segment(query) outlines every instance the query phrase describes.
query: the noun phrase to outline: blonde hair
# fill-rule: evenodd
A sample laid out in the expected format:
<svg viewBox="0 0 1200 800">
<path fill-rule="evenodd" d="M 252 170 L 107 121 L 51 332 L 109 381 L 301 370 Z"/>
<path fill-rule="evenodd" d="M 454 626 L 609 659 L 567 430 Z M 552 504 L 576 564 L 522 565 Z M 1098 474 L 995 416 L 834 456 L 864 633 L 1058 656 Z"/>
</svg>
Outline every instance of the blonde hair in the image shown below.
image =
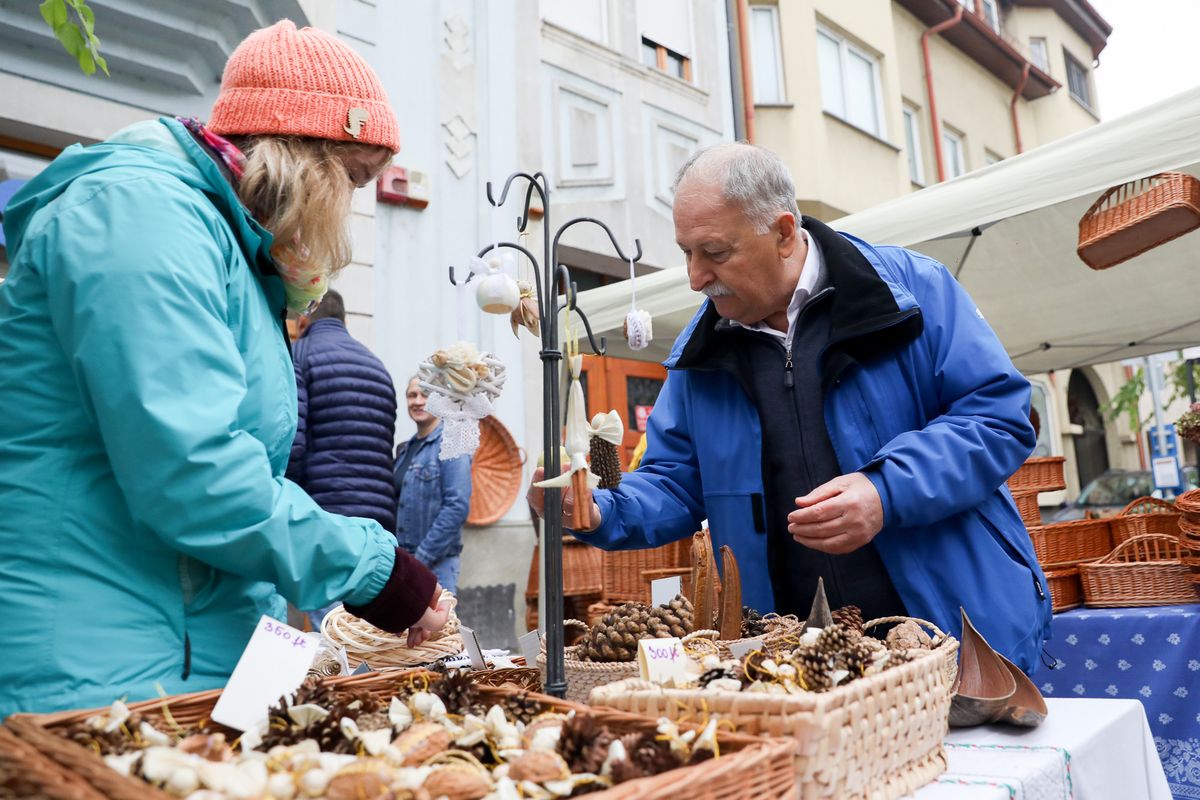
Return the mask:
<svg viewBox="0 0 1200 800">
<path fill-rule="evenodd" d="M 381 172 L 391 159 L 392 151 L 382 146 L 311 138 L 262 135 L 246 137 L 238 143 L 246 157 L 243 175 L 237 185 L 238 196 L 255 217 L 274 237 L 271 253 L 282 269 L 298 274 L 329 276 L 350 263 L 352 248 L 349 227 L 350 204 L 354 188 L 348 171 L 339 156 L 358 151 L 375 157 L 373 176 Z"/>
</svg>

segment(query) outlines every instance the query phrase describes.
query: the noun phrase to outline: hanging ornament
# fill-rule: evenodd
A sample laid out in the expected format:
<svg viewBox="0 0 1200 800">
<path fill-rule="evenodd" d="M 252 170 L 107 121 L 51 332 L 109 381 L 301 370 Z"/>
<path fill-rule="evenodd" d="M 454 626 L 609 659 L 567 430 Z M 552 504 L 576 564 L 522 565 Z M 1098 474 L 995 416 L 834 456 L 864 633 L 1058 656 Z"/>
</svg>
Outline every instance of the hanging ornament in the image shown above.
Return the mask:
<svg viewBox="0 0 1200 800">
<path fill-rule="evenodd" d="M 524 326 L 536 336 L 540 336 L 540 320 L 534 286 L 526 281 L 522 280 L 517 283 L 520 295 L 520 299 L 517 308 L 511 312 L 510 319 L 514 336 L 518 336 L 518 326 Z"/>
<path fill-rule="evenodd" d="M 623 327 L 623 331 L 631 350 L 638 351 L 646 348 L 652 342 L 652 318 L 648 312 L 637 308 L 636 299 L 635 270 L 635 260 L 630 259 L 631 310 L 626 316 Z"/>
<path fill-rule="evenodd" d="M 583 358 L 581 354 L 568 355 L 571 380 L 567 398 L 566 431 L 564 445 L 569 459 L 567 471 L 556 477 L 534 484 L 541 488 L 564 488 L 570 486 L 574 493 L 573 514 L 570 527 L 578 531 L 590 528 L 591 502 L 591 489 L 598 485 L 598 478 L 588 469 L 587 458 L 589 447 L 589 428 L 586 416 L 586 406 L 580 379 Z M 567 349 L 569 353 L 578 347 L 569 337 Z"/>
<path fill-rule="evenodd" d="M 494 401 L 500 396 L 506 376 L 506 366 L 491 354 L 481 353 L 470 342 L 460 341 L 431 355 L 428 360 L 419 366 L 420 386 L 430 393 L 426 410 L 443 421 L 444 426 L 439 454 L 441 461 L 476 452 L 479 445 L 479 420 L 494 413 Z"/>
<path fill-rule="evenodd" d="M 486 261 L 486 269 L 477 279 L 476 299 L 480 308 L 487 313 L 500 314 L 509 314 L 519 307 L 521 299 L 521 291 L 516 281 L 505 268 L 507 259 L 499 253 L 494 252 Z"/>
<path fill-rule="evenodd" d="M 619 454 L 619 448 L 623 441 L 624 433 L 624 424 L 616 410 L 612 410 L 606 414 L 596 414 L 587 428 L 590 441 L 589 454 L 589 470 L 599 478 L 599 488 L 612 489 L 619 487 L 622 475 Z"/>
</svg>

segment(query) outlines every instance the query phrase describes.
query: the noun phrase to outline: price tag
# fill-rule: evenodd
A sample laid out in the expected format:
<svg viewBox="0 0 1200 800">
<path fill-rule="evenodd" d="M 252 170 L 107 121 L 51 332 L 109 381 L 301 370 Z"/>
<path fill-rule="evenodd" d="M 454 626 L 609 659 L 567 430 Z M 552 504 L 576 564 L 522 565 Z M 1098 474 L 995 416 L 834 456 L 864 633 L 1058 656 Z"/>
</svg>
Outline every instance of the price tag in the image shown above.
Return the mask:
<svg viewBox="0 0 1200 800">
<path fill-rule="evenodd" d="M 691 671 L 690 661 L 679 638 L 654 638 L 639 641 L 639 668 L 642 679 L 666 685 L 682 685 L 689 681 Z"/>
<path fill-rule="evenodd" d="M 729 643 L 729 648 L 734 658 L 741 661 L 748 653 L 764 649 L 764 644 L 763 640 L 758 638 Z"/>
<path fill-rule="evenodd" d="M 678 595 L 682 593 L 682 580 L 680 576 L 673 576 L 655 580 L 651 582 L 652 599 L 652 606 L 666 605 Z"/>
<path fill-rule="evenodd" d="M 519 645 L 526 662 L 526 666 L 532 668 L 537 666 L 537 658 L 541 651 L 541 636 L 539 630 L 533 630 L 519 637 Z"/>
<path fill-rule="evenodd" d="M 472 669 L 482 670 L 487 668 L 483 653 L 475 633 L 472 629 L 460 624 L 459 630 L 464 643 L 465 649 L 470 661 Z"/>
<path fill-rule="evenodd" d="M 263 614 L 260 619 L 227 684 L 211 713 L 212 720 L 238 730 L 250 729 L 265 720 L 270 706 L 299 687 L 311 665 L 318 649 L 319 635 L 305 633 Z"/>
</svg>

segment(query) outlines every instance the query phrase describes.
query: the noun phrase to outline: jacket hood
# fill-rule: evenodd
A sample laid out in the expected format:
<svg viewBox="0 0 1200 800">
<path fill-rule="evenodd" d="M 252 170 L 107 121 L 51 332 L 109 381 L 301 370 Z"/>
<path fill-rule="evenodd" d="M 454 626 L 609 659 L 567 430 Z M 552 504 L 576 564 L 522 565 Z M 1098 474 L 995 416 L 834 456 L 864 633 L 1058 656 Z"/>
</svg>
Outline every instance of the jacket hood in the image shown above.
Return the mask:
<svg viewBox="0 0 1200 800">
<path fill-rule="evenodd" d="M 204 194 L 229 224 L 248 260 L 262 269 L 267 265 L 274 274 L 270 255 L 271 235 L 252 218 L 215 162 L 178 121 L 166 117 L 134 124 L 120 131 L 108 140 L 91 146 L 73 145 L 64 150 L 52 163 L 20 189 L 5 208 L 3 225 L 11 260 L 17 252 L 37 212 L 54 203 L 76 179 L 108 171 L 143 169 L 170 176 Z"/>
</svg>

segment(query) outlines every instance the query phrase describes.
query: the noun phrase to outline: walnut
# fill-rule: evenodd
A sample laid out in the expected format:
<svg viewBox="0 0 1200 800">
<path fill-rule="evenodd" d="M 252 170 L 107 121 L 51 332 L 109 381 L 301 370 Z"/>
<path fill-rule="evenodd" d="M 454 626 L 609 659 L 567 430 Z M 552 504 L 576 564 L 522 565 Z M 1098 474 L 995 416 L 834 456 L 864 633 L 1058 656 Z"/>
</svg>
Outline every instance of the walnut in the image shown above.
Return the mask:
<svg viewBox="0 0 1200 800">
<path fill-rule="evenodd" d="M 480 800 L 492 791 L 492 787 L 488 778 L 473 770 L 446 766 L 434 768 L 421 787 L 433 797 L 444 797 L 448 800 Z"/>
<path fill-rule="evenodd" d="M 421 722 L 411 726 L 393 741 L 393 745 L 400 755 L 401 765 L 407 767 L 420 766 L 430 758 L 449 749 L 451 745 L 451 736 L 441 724 L 430 722 Z"/>
<path fill-rule="evenodd" d="M 510 763 L 509 777 L 518 782 L 529 781 L 541 784 L 549 781 L 566 779 L 570 777 L 570 770 L 565 760 L 557 752 L 543 751 L 534 751 L 526 753 Z"/>
</svg>

